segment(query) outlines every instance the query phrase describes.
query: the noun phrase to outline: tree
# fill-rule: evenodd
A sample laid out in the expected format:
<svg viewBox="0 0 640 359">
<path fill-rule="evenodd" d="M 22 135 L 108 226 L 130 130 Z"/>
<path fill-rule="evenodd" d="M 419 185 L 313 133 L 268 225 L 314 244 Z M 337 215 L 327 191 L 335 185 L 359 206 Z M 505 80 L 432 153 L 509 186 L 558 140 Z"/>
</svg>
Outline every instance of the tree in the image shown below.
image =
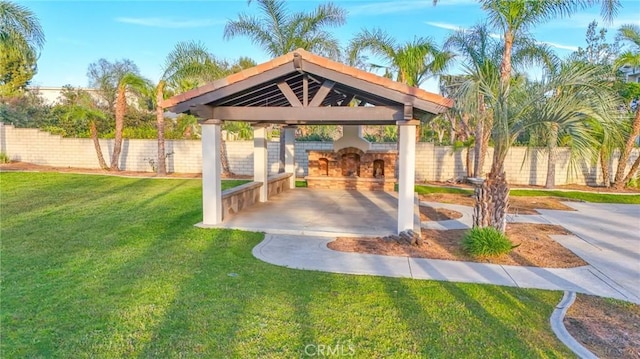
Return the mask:
<svg viewBox="0 0 640 359">
<path fill-rule="evenodd" d="M 156 119 L 158 134 L 158 155 L 157 174 L 166 175 L 166 158 L 164 132 L 164 110 L 161 105 L 165 96 L 177 92 L 183 92 L 204 84 L 256 65 L 255 61 L 247 57 L 242 57 L 232 64 L 218 59 L 208 51 L 202 43 L 193 41 L 176 43 L 174 49 L 166 56 L 163 73 L 155 88 Z M 221 150 L 223 161 L 222 168 L 224 175 L 231 175 L 230 167 L 226 159 L 226 146 L 222 142 Z M 185 131 L 190 131 L 194 123 L 183 118 L 180 124 L 185 125 Z"/>
<path fill-rule="evenodd" d="M 139 70 L 136 64 L 132 61 L 128 59 L 117 60 L 112 62 L 102 58 L 96 62 L 89 65 L 87 72 L 87 76 L 89 80 L 89 87 L 98 89 L 104 102 L 102 107 L 114 115 L 118 86 L 121 79 L 128 73 L 140 76 Z"/>
<path fill-rule="evenodd" d="M 627 175 L 624 174 L 628 160 L 637 138 L 640 133 L 640 106 L 636 104 L 635 114 L 628 137 L 624 146 L 621 151 L 613 186 L 618 189 L 623 188 L 635 174 L 640 164 L 640 156 L 636 159 Z M 631 44 L 629 49 L 621 54 L 616 61 L 616 65 L 620 67 L 624 65 L 630 66 L 634 68 L 640 67 L 640 28 L 636 25 L 623 25 L 619 30 L 619 35 L 621 39 Z"/>
<path fill-rule="evenodd" d="M 137 92 L 139 93 L 148 90 L 149 84 L 147 80 L 136 74 L 132 73 L 125 73 L 119 80 L 116 88 L 115 113 L 115 125 L 114 148 L 111 156 L 110 171 L 119 171 L 119 160 L 122 148 L 123 133 L 124 125 L 124 120 L 127 108 L 127 93 L 131 91 Z"/>
<path fill-rule="evenodd" d="M 571 59 L 582 61 L 593 65 L 612 66 L 614 62 L 619 55 L 619 45 L 617 40 L 613 43 L 608 43 L 606 38 L 607 32 L 606 28 L 597 29 L 598 22 L 592 21 L 589 25 L 586 32 L 585 39 L 587 46 L 584 48 L 580 47 L 576 52 L 571 55 Z"/>
<path fill-rule="evenodd" d="M 401 44 L 379 28 L 372 31 L 364 30 L 359 33 L 350 41 L 349 50 L 349 62 L 356 62 L 362 55 L 362 51 L 368 51 L 377 56 L 382 57 L 388 65 L 378 66 L 386 69 L 395 74 L 396 81 L 418 88 L 428 78 L 441 74 L 448 66 L 453 56 L 450 52 L 440 50 L 439 46 L 430 38 L 416 38 L 412 41 Z"/>
<path fill-rule="evenodd" d="M 531 86 L 527 92 L 532 100 L 531 108 L 515 128 L 539 127 L 542 139 L 546 140 L 548 153 L 548 167 L 545 188 L 555 188 L 555 170 L 558 144 L 562 142 L 570 148 L 572 161 L 578 158 L 594 158 L 597 152 L 598 136 L 602 129 L 607 132 L 616 131 L 615 121 L 616 105 L 619 101 L 614 89 L 610 86 L 610 82 L 602 76 L 602 65 L 592 65 L 574 61 L 563 64 L 558 72 L 552 74 L 548 80 Z"/>
<path fill-rule="evenodd" d="M 156 119 L 158 147 L 157 166 L 157 175 L 166 175 L 166 161 L 165 140 L 164 131 L 165 127 L 164 120 L 164 110 L 161 105 L 167 92 L 178 91 L 182 92 L 196 87 L 201 84 L 224 76 L 227 71 L 206 49 L 202 43 L 193 42 L 181 42 L 175 45 L 174 49 L 168 54 L 165 60 L 164 69 L 163 73 L 155 88 Z"/>
<path fill-rule="evenodd" d="M 592 5 L 599 1 L 593 0 L 540 0 L 536 1 L 522 0 L 479 0 L 491 26 L 502 33 L 503 51 L 499 71 L 499 80 L 497 90 L 484 94 L 491 101 L 490 105 L 494 114 L 494 124 L 492 128 L 492 137 L 494 144 L 494 149 L 492 167 L 487 179 L 482 185 L 476 203 L 476 214 L 487 220 L 478 221 L 494 227 L 502 232 L 506 230 L 506 215 L 509 203 L 509 189 L 504 168 L 504 161 L 512 141 L 510 134 L 510 100 L 510 88 L 511 84 L 514 41 L 519 38 L 528 36 L 528 30 L 534 26 L 559 17 L 567 17 L 579 10 Z M 602 15 L 609 20 L 613 18 L 620 6 L 619 0 L 602 0 Z"/>
<path fill-rule="evenodd" d="M 350 41 L 349 50 L 349 63 L 356 63 L 363 57 L 362 52 L 367 51 L 384 59 L 388 65 L 369 65 L 375 68 L 384 68 L 387 76 L 394 76 L 397 81 L 417 88 L 426 80 L 442 73 L 450 63 L 453 55 L 446 51 L 441 51 L 438 45 L 431 38 L 416 38 L 411 42 L 400 44 L 385 32 L 380 29 L 375 29 L 371 31 L 364 29 Z M 420 139 L 420 129 L 415 134 Z M 438 122 L 433 121 L 431 126 Z"/>
<path fill-rule="evenodd" d="M 475 140 L 473 177 L 481 177 L 494 121 L 494 107 L 489 99 L 494 97 L 498 90 L 498 76 L 503 50 L 500 42 L 493 37 L 487 24 L 479 24 L 470 29 L 457 31 L 450 36 L 445 43 L 445 48 L 455 51 L 458 57 L 463 60 L 462 67 L 465 75 L 454 77 L 452 82 L 447 85 L 449 95 L 456 99 L 456 105 L 462 116 L 471 120 L 475 123 L 474 134 Z M 522 71 L 532 64 L 542 65 L 546 72 L 555 71 L 558 60 L 549 47 L 538 43 L 527 37 L 520 37 L 514 41 L 513 55 L 515 68 Z M 510 82 L 522 81 L 523 77 L 521 73 L 516 72 L 516 76 Z"/>
<path fill-rule="evenodd" d="M 318 5 L 314 10 L 308 13 L 302 12 L 289 12 L 283 0 L 256 0 L 260 11 L 260 16 L 251 16 L 243 13 L 239 15 L 237 20 L 228 21 L 224 29 L 224 40 L 240 36 L 246 36 L 272 56 L 280 56 L 299 48 L 334 58 L 338 58 L 340 54 L 340 48 L 337 40 L 325 28 L 343 25 L 346 21 L 346 14 L 345 10 L 330 3 Z M 280 131 L 280 172 L 284 172 L 284 131 Z M 249 0 L 249 4 L 253 1 Z"/>
<path fill-rule="evenodd" d="M 563 1 L 551 0 L 530 1 L 524 0 L 481 0 L 481 4 L 488 16 L 490 23 L 503 32 L 504 49 L 500 69 L 500 79 L 496 102 L 496 126 L 494 126 L 494 153 L 491 171 L 485 184 L 488 196 L 486 200 L 490 201 L 489 209 L 490 224 L 502 232 L 506 230 L 506 214 L 508 207 L 509 189 L 504 168 L 504 161 L 511 143 L 509 135 L 509 102 L 513 44 L 515 39 L 527 34 L 529 28 L 536 25 L 558 17 L 567 17 L 578 10 L 590 5 L 596 1 L 582 0 L 567 0 Z M 618 0 L 603 0 L 602 14 L 606 18 L 611 19 L 619 7 Z"/>
<path fill-rule="evenodd" d="M 26 7 L 12 2 L 1 0 L 0 5 L 0 75 L 0 96 L 12 95 L 25 88 L 29 81 L 36 73 L 36 63 L 39 51 L 43 47 L 45 40 L 44 33 L 35 14 Z"/>
<path fill-rule="evenodd" d="M 597 21 L 592 21 L 589 25 L 586 32 L 585 39 L 587 46 L 584 48 L 580 48 L 570 56 L 571 61 L 580 61 L 587 64 L 598 65 L 606 69 L 599 75 L 604 78 L 608 78 L 610 82 L 616 83 L 620 82 L 620 78 L 616 79 L 614 75 L 616 71 L 614 67 L 614 62 L 619 55 L 620 47 L 617 39 L 614 43 L 608 43 L 606 37 L 607 31 L 605 28 L 597 29 Z M 594 124 L 595 128 L 598 129 L 600 166 L 603 176 L 603 181 L 606 187 L 610 186 L 611 182 L 609 166 L 611 156 L 616 148 L 620 146 L 617 136 L 611 136 L 607 128 Z"/>
<path fill-rule="evenodd" d="M 454 78 L 448 85 L 449 95 L 456 99 L 456 108 L 461 112 L 461 116 L 467 118 L 475 123 L 474 134 L 475 140 L 473 177 L 481 177 L 487 150 L 493 122 L 493 114 L 491 109 L 487 108 L 484 94 L 480 87 L 481 84 L 489 84 L 496 81 L 483 81 L 498 73 L 499 62 L 501 51 L 498 42 L 491 37 L 487 25 L 482 24 L 475 26 L 468 30 L 463 30 L 453 33 L 446 41 L 444 47 L 453 51 L 464 61 L 462 65 L 465 75 Z"/>
<path fill-rule="evenodd" d="M 227 40 L 239 36 L 246 36 L 250 38 L 271 56 L 280 56 L 300 48 L 323 55 L 336 58 L 340 54 L 338 41 L 324 28 L 343 25 L 346 21 L 346 14 L 345 10 L 330 3 L 318 5 L 312 12 L 289 12 L 285 2 L 280 0 L 256 0 L 260 9 L 261 17 L 240 14 L 237 20 L 228 21 L 224 29 L 224 39 Z"/>
</svg>

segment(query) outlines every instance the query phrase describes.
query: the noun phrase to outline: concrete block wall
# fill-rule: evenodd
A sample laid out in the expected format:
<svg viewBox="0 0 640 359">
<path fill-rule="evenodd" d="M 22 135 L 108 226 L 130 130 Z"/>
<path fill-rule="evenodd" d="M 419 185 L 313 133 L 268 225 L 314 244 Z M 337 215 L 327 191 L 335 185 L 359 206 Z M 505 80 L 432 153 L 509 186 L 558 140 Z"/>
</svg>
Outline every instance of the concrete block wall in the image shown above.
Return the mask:
<svg viewBox="0 0 640 359">
<path fill-rule="evenodd" d="M 44 165 L 63 167 L 90 168 L 99 168 L 96 153 L 91 139 L 65 138 L 35 129 L 27 128 L 18 128 L 0 123 L 0 152 L 7 154 L 10 159 Z M 454 151 L 452 147 L 435 145 L 431 143 L 416 143 L 416 181 L 445 181 L 464 177 L 466 173 L 466 149 Z M 508 181 L 513 184 L 543 185 L 546 179 L 547 163 L 547 155 L 545 149 L 529 149 L 521 147 L 512 147 L 505 160 Z M 600 165 L 583 159 L 573 166 L 570 162 L 570 152 L 566 149 L 559 149 L 556 171 L 556 184 L 599 184 L 603 181 Z M 167 140 L 166 145 L 168 170 L 172 172 L 185 173 L 199 173 L 202 167 L 201 142 L 196 140 Z M 152 172 L 151 160 L 156 160 L 157 140 L 124 140 L 120 162 L 122 170 Z M 226 141 L 226 148 L 231 170 L 238 175 L 253 175 L 253 141 Z M 301 177 L 308 175 L 308 163 L 307 150 L 333 150 L 333 142 L 295 142 L 295 160 L 296 176 Z M 269 141 L 268 146 L 268 166 L 270 174 L 278 173 L 279 141 Z M 104 157 L 108 165 L 114 140 L 100 140 Z M 397 150 L 397 143 L 374 143 L 371 150 Z M 490 170 L 493 150 L 489 148 L 483 170 L 486 175 Z M 640 149 L 634 149 L 628 162 L 627 170 L 640 154 Z M 614 159 L 610 165 L 610 171 L 613 176 L 618 162 Z"/>
</svg>

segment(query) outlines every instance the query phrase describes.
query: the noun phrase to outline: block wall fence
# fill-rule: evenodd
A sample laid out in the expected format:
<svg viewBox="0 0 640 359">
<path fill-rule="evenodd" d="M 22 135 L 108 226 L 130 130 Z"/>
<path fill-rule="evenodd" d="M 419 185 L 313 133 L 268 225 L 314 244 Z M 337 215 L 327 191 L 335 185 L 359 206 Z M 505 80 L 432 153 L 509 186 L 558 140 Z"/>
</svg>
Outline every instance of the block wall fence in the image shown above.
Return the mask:
<svg viewBox="0 0 640 359">
<path fill-rule="evenodd" d="M 65 138 L 32 128 L 18 128 L 0 123 L 0 152 L 5 154 L 12 160 L 50 166 L 84 168 L 99 168 L 96 153 L 91 139 Z M 451 146 L 436 146 L 431 143 L 417 143 L 416 148 L 416 181 L 444 181 L 465 177 L 466 149 L 454 151 Z M 521 147 L 512 147 L 505 161 L 508 180 L 511 184 L 532 185 L 544 185 L 547 168 L 547 157 L 544 149 L 528 149 Z M 167 163 L 169 172 L 188 173 L 200 173 L 202 160 L 201 153 L 201 143 L 197 140 L 167 140 L 165 145 L 168 156 Z M 556 184 L 585 184 L 594 185 L 602 183 L 602 176 L 599 165 L 583 159 L 575 166 L 569 167 L 570 153 L 565 149 L 559 149 L 556 171 Z M 155 161 L 157 148 L 157 140 L 124 140 L 120 162 L 122 170 L 152 172 L 150 161 Z M 237 175 L 253 175 L 253 141 L 226 141 L 227 153 L 231 169 Z M 308 161 L 306 150 L 332 150 L 333 142 L 296 142 L 295 149 L 296 174 L 299 178 L 307 175 Z M 279 142 L 271 140 L 268 144 L 269 157 L 268 162 L 270 173 L 278 173 Z M 105 160 L 109 163 L 109 154 L 113 147 L 113 140 L 100 139 Z M 372 150 L 397 150 L 397 143 L 373 143 Z M 490 148 L 484 168 L 485 174 L 490 170 L 492 150 Z M 629 160 L 628 169 L 640 153 L 639 149 L 634 149 Z M 615 161 L 609 165 L 613 174 L 617 165 Z"/>
</svg>

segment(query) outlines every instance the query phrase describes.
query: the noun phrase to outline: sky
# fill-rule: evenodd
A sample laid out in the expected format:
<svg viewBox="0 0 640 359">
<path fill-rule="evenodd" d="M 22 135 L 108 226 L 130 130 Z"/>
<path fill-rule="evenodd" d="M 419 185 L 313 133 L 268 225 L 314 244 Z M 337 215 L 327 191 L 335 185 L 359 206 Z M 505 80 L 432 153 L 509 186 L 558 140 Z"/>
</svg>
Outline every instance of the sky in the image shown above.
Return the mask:
<svg viewBox="0 0 640 359">
<path fill-rule="evenodd" d="M 57 87 L 69 84 L 75 87 L 88 87 L 86 74 L 89 64 L 104 58 L 110 61 L 127 58 L 137 64 L 142 75 L 155 82 L 161 77 L 163 60 L 179 41 L 201 41 L 215 57 L 232 61 L 241 56 L 249 56 L 259 63 L 270 60 L 270 56 L 247 38 L 239 37 L 223 40 L 223 30 L 227 21 L 237 19 L 240 13 L 257 14 L 257 5 L 244 0 L 226 1 L 212 0 L 194 1 L 17 1 L 33 11 L 39 19 L 47 39 L 38 62 L 38 72 L 31 82 L 32 86 Z M 482 10 L 475 0 L 440 0 L 435 7 L 432 0 L 362 1 L 333 1 L 348 11 L 347 24 L 331 30 L 344 47 L 359 30 L 381 28 L 403 44 L 417 37 L 429 37 L 441 44 L 452 31 L 469 27 L 485 21 Z M 585 34 L 588 24 L 594 20 L 608 29 L 608 36 L 612 41 L 618 27 L 623 24 L 640 24 L 640 0 L 622 0 L 623 7 L 612 24 L 605 24 L 599 14 L 599 5 L 575 14 L 570 18 L 555 20 L 536 27 L 531 31 L 536 40 L 551 45 L 561 58 L 585 45 Z M 291 12 L 313 10 L 321 1 L 290 1 L 286 5 Z M 431 79 L 421 86 L 427 90 L 437 92 L 437 82 Z"/>
</svg>

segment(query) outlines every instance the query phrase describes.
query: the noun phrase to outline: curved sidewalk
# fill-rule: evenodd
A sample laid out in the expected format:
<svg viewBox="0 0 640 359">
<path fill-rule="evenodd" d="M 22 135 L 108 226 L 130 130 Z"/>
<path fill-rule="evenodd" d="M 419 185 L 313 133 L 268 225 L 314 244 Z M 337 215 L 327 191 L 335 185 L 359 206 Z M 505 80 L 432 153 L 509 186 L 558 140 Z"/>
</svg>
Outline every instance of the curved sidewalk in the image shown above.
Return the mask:
<svg viewBox="0 0 640 359">
<path fill-rule="evenodd" d="M 418 258 L 385 256 L 381 255 L 341 252 L 330 250 L 327 245 L 333 238 L 314 236 L 284 235 L 266 234 L 264 240 L 253 249 L 253 255 L 257 258 L 269 263 L 295 269 L 314 270 L 338 273 L 408 278 L 502 285 L 515 287 L 570 291 L 630 301 L 640 304 L 640 299 L 614 282 L 590 265 L 576 268 L 560 269 L 502 265 Z"/>
</svg>

